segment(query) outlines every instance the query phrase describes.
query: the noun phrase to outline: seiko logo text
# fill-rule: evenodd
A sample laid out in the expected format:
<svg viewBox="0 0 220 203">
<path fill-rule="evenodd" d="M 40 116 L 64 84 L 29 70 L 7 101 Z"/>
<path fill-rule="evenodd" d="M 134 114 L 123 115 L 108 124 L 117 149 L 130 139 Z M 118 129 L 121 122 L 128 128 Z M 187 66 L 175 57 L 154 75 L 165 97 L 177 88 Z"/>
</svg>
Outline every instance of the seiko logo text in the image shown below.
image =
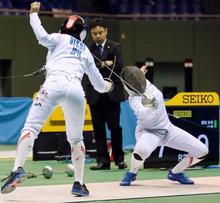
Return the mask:
<svg viewBox="0 0 220 203">
<path fill-rule="evenodd" d="M 197 94 L 198 95 L 183 95 L 183 103 L 187 104 L 190 103 L 211 103 L 215 100 L 214 99 L 213 95 L 203 95 L 205 94 L 201 95 Z"/>
</svg>

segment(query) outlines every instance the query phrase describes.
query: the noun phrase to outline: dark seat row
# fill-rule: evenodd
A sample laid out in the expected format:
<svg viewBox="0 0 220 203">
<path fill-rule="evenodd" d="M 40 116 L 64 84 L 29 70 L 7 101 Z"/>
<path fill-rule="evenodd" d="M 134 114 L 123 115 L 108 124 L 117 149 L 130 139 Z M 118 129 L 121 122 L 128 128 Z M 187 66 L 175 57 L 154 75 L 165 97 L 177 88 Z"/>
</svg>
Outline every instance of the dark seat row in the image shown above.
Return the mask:
<svg viewBox="0 0 220 203">
<path fill-rule="evenodd" d="M 39 0 L 41 3 L 41 10 L 51 11 L 54 9 L 60 9 L 69 10 L 77 12 L 88 12 L 116 14 L 200 14 L 202 11 L 201 4 L 201 0 L 104 0 L 46 0 Z M 30 0 L 0 0 L 0 8 L 6 8 L 29 9 L 30 5 Z"/>
</svg>

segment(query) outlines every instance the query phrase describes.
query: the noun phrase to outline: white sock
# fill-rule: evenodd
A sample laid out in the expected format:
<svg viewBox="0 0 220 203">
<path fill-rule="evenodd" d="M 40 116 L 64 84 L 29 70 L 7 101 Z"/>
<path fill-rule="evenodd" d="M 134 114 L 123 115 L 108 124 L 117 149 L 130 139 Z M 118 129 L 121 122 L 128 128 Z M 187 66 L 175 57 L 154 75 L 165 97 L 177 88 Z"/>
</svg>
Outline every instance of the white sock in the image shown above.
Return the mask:
<svg viewBox="0 0 220 203">
<path fill-rule="evenodd" d="M 71 155 L 74 168 L 75 177 L 75 181 L 77 181 L 81 183 L 79 184 L 83 184 L 84 169 L 85 159 L 85 146 L 83 141 L 80 141 L 73 145 L 72 145 L 71 149 L 72 153 Z"/>
<path fill-rule="evenodd" d="M 35 138 L 34 134 L 30 131 L 28 130 L 24 130 L 21 135 L 17 144 L 16 155 L 15 161 L 14 164 L 13 171 L 17 170 L 18 167 L 23 167 L 25 162 L 26 158 L 33 148 Z"/>
<path fill-rule="evenodd" d="M 138 160 L 134 158 L 134 154 L 132 153 L 131 159 L 131 163 L 130 172 L 133 173 L 137 174 L 138 171 L 141 166 L 143 166 L 144 161 L 142 160 Z"/>
<path fill-rule="evenodd" d="M 203 160 L 204 159 L 199 159 L 195 157 L 189 157 L 191 156 L 183 158 L 172 170 L 172 174 L 173 172 L 174 174 L 183 172 L 185 169 Z"/>
</svg>

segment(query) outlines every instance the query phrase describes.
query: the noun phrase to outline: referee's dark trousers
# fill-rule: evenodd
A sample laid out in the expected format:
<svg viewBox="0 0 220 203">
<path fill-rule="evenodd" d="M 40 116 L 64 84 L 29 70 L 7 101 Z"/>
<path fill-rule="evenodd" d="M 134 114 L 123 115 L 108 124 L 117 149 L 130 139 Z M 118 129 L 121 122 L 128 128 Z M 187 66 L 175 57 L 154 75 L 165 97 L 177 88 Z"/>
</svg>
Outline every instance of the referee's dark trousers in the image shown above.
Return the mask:
<svg viewBox="0 0 220 203">
<path fill-rule="evenodd" d="M 101 162 L 105 164 L 110 166 L 110 159 L 107 144 L 106 132 L 106 128 L 105 123 L 107 123 L 107 126 L 111 133 L 111 137 L 112 151 L 113 158 L 116 165 L 119 163 L 124 161 L 124 153 L 122 149 L 122 129 L 120 126 L 120 104 L 119 102 L 115 102 L 109 99 L 107 94 L 100 94 L 100 98 L 99 99 L 95 104 L 91 105 L 90 104 L 90 108 L 92 116 L 92 121 L 95 133 L 96 144 L 97 148 L 97 163 Z"/>
</svg>

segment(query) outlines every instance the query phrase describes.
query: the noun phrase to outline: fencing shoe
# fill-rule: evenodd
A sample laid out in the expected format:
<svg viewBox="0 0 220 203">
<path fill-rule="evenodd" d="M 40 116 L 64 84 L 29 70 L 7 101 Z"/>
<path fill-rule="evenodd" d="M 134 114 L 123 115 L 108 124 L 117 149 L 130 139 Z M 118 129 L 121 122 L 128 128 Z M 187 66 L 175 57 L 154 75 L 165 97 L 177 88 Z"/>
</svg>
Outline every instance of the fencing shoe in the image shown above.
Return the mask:
<svg viewBox="0 0 220 203">
<path fill-rule="evenodd" d="M 85 184 L 82 185 L 78 182 L 74 182 L 73 184 L 72 191 L 71 191 L 73 195 L 80 196 L 88 196 L 89 194 L 89 192 Z"/>
<path fill-rule="evenodd" d="M 130 186 L 132 181 L 136 180 L 136 178 L 137 174 L 129 172 L 126 172 L 124 175 L 124 176 L 121 181 L 120 184 L 120 186 Z"/>
<path fill-rule="evenodd" d="M 170 170 L 168 174 L 167 178 L 172 181 L 177 181 L 182 184 L 194 184 L 194 181 L 193 181 L 187 177 L 184 173 L 181 173 L 173 174 L 171 170 Z"/>
<path fill-rule="evenodd" d="M 2 180 L 2 181 L 7 180 L 5 184 L 1 187 L 1 192 L 2 194 L 6 194 L 11 192 L 15 190 L 17 186 L 18 186 L 23 182 L 26 177 L 26 174 L 23 168 L 21 167 L 19 167 L 16 171 L 12 172 L 8 177 Z"/>
</svg>

